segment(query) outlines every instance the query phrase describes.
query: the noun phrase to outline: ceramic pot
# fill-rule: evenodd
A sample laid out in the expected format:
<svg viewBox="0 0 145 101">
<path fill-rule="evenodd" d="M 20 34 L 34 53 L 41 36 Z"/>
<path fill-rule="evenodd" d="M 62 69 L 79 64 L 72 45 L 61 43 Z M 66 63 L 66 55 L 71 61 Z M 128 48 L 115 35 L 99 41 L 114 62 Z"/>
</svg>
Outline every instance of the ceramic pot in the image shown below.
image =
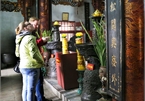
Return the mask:
<svg viewBox="0 0 145 101">
<path fill-rule="evenodd" d="M 16 54 L 12 54 L 7 53 L 3 54 L 2 55 L 2 63 L 10 65 L 12 65 L 16 64 L 18 58 L 14 55 Z"/>
<path fill-rule="evenodd" d="M 102 77 L 106 77 L 106 67 L 101 66 L 99 70 L 99 76 L 101 80 Z"/>
</svg>

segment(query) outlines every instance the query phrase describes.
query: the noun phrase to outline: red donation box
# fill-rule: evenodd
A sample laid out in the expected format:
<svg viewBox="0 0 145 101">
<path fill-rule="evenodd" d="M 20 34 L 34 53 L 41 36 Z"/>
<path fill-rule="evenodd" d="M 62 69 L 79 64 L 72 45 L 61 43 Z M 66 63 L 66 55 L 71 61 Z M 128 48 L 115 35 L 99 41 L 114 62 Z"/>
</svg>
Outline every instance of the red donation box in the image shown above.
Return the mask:
<svg viewBox="0 0 145 101">
<path fill-rule="evenodd" d="M 77 68 L 77 53 L 75 52 L 69 52 L 69 54 L 62 54 L 62 52 L 57 52 L 56 55 L 56 65 L 57 79 L 58 83 L 63 89 L 68 90 L 76 88 L 78 88 L 78 86 L 79 86 L 77 81 L 78 77 L 78 74 L 76 70 Z"/>
</svg>

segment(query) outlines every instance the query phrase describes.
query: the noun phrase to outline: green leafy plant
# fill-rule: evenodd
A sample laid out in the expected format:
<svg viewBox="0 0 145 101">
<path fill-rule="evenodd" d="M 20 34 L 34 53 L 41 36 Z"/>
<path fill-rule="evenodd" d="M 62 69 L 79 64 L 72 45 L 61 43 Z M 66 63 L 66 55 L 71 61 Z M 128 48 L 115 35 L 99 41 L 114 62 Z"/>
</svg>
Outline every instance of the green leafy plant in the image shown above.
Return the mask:
<svg viewBox="0 0 145 101">
<path fill-rule="evenodd" d="M 51 34 L 52 36 L 52 30 L 44 30 L 42 33 L 42 37 L 49 37 L 51 39 L 48 41 L 52 41 Z"/>
<path fill-rule="evenodd" d="M 47 41 L 52 41 L 52 36 L 51 38 L 52 33 L 52 30 L 44 30 L 42 33 L 42 37 L 49 37 L 50 39 Z M 46 51 L 47 51 L 46 47 L 44 46 L 42 46 L 43 50 Z M 39 36 L 38 32 L 36 32 L 38 38 L 40 38 L 40 34 Z"/>
<path fill-rule="evenodd" d="M 80 21 L 83 28 L 88 36 L 94 47 L 94 49 L 102 67 L 105 67 L 106 65 L 106 43 L 105 36 L 104 25 L 104 21 L 102 17 L 100 20 L 100 21 L 97 22 L 93 19 L 91 19 L 91 23 L 92 22 L 96 32 L 95 31 L 95 36 L 93 37 L 92 38 L 86 29 L 81 21 Z"/>
</svg>

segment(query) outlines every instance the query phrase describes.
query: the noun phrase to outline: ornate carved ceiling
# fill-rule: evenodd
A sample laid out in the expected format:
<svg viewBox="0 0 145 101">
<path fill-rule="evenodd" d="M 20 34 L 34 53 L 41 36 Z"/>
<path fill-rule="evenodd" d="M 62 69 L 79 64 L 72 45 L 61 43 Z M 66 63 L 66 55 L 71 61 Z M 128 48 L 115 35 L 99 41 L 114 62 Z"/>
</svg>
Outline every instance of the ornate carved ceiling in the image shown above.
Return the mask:
<svg viewBox="0 0 145 101">
<path fill-rule="evenodd" d="M 1 11 L 14 12 L 19 12 L 20 10 L 19 6 L 18 8 L 18 3 L 16 2 L 5 1 L 1 1 Z"/>
<path fill-rule="evenodd" d="M 83 5 L 84 0 L 52 0 L 52 4 L 56 5 L 60 4 L 65 5 L 69 5 L 74 7 L 78 7 L 82 5 Z"/>
</svg>

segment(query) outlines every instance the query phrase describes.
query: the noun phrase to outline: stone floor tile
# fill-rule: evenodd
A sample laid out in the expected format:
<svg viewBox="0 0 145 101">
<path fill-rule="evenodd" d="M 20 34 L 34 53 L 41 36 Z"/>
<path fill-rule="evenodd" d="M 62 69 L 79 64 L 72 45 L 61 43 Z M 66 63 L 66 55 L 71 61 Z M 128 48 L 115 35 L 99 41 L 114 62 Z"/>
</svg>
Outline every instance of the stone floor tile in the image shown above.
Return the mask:
<svg viewBox="0 0 145 101">
<path fill-rule="evenodd" d="M 22 101 L 22 95 L 21 97 L 22 91 L 22 78 L 21 74 L 15 73 L 13 70 L 13 68 L 7 68 L 9 69 L 5 69 L 1 70 L 1 86 L 2 88 L 0 94 L 0 101 Z M 44 80 L 44 94 L 47 100 L 48 99 L 52 99 L 52 101 L 81 101 L 80 95 L 77 92 L 77 88 L 75 89 L 70 90 L 66 90 L 62 89 L 62 87 L 58 84 L 56 79 L 48 79 L 47 76 Z"/>
</svg>

